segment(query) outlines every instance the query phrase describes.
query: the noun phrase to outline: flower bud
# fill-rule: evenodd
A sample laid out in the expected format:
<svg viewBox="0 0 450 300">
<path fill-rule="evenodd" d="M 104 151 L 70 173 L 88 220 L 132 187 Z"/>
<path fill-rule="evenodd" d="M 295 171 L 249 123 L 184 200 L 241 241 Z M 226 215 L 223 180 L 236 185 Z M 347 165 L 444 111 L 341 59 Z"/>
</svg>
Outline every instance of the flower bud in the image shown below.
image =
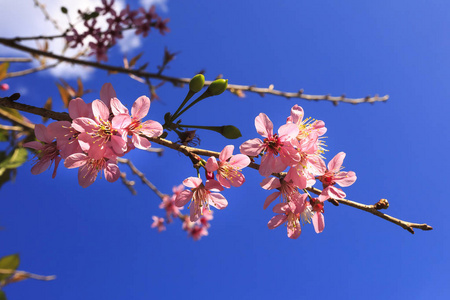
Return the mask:
<svg viewBox="0 0 450 300">
<path fill-rule="evenodd" d="M 192 78 L 189 84 L 189 87 L 192 92 L 196 93 L 200 91 L 203 87 L 204 85 L 205 79 L 204 75 L 200 74 L 198 74 Z"/>
<path fill-rule="evenodd" d="M 209 86 L 207 91 L 213 96 L 222 94 L 227 88 L 228 82 L 228 80 L 222 79 L 218 79 L 214 81 L 213 81 L 210 86 Z"/>
<path fill-rule="evenodd" d="M 242 136 L 242 135 L 239 129 L 236 127 L 232 125 L 222 126 L 222 130 L 221 134 L 225 137 L 229 139 L 236 139 Z"/>
<path fill-rule="evenodd" d="M 1 90 L 5 91 L 9 89 L 9 85 L 6 83 L 2 83 L 4 84 L 0 84 L 0 90 Z"/>
</svg>

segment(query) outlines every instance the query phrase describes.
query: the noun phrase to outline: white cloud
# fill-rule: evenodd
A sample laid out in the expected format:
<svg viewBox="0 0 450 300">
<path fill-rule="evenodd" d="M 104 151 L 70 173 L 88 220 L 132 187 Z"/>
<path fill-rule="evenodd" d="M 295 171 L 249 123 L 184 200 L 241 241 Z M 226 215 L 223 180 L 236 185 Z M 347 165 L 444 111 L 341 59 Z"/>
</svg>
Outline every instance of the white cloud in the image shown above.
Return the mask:
<svg viewBox="0 0 450 300">
<path fill-rule="evenodd" d="M 167 12 L 168 10 L 167 4 L 168 0 L 140 0 L 141 5 L 147 9 L 153 5 L 160 7 L 164 12 Z"/>
<path fill-rule="evenodd" d="M 141 41 L 140 37 L 136 35 L 133 31 L 127 31 L 123 32 L 123 37 L 124 38 L 119 40 L 118 44 L 122 53 L 126 53 L 132 50 L 141 46 Z"/>
</svg>

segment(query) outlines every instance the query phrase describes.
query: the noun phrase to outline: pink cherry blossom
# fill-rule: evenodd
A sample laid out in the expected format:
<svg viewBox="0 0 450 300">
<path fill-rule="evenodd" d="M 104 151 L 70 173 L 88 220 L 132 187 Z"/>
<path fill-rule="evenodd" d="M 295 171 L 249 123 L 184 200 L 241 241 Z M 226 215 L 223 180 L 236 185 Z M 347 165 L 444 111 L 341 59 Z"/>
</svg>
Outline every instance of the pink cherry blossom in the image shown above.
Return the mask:
<svg viewBox="0 0 450 300">
<path fill-rule="evenodd" d="M 131 110 L 131 116 L 128 115 L 128 109 L 116 98 L 111 99 L 111 108 L 113 113 L 121 123 L 121 128 L 125 128 L 127 130 L 127 134 L 132 136 L 132 142 L 136 148 L 143 149 L 147 149 L 152 145 L 143 135 L 147 137 L 157 137 L 161 135 L 163 131 L 162 125 L 158 122 L 150 120 L 143 122 L 141 121 L 148 113 L 150 106 L 150 99 L 145 96 L 140 96 L 134 103 Z"/>
<path fill-rule="evenodd" d="M 110 149 L 106 149 L 104 156 L 98 159 L 90 157 L 84 153 L 76 153 L 69 156 L 65 159 L 64 166 L 70 169 L 73 168 L 79 168 L 78 175 L 78 180 L 80 185 L 84 188 L 88 187 L 95 181 L 97 177 L 99 172 L 103 171 L 106 180 L 110 182 L 115 182 L 120 176 L 120 171 L 116 163 L 117 157 Z"/>
<path fill-rule="evenodd" d="M 159 206 L 159 208 L 164 209 L 165 209 L 168 222 L 168 223 L 172 222 L 172 217 L 177 218 L 180 214 L 180 209 L 184 209 L 181 206 L 180 208 L 175 205 L 175 201 L 176 197 L 175 195 L 170 196 L 166 195 Z"/>
<path fill-rule="evenodd" d="M 22 146 L 39 151 L 36 155 L 38 161 L 37 161 L 30 171 L 34 175 L 40 174 L 46 170 L 55 162 L 54 170 L 51 178 L 55 178 L 58 165 L 61 160 L 60 152 L 58 150 L 56 141 L 54 141 L 54 136 L 50 134 L 46 126 L 38 123 L 35 127 L 35 135 L 37 139 L 43 142 L 34 141 L 26 143 Z"/>
<path fill-rule="evenodd" d="M 299 140 L 307 138 L 311 136 L 311 135 L 316 136 L 322 136 L 326 133 L 327 129 L 324 122 L 320 120 L 317 120 L 309 118 L 303 119 L 304 115 L 304 112 L 302 108 L 296 104 L 291 108 L 291 115 L 287 118 L 287 123 L 291 123 L 296 124 L 299 128 L 299 132 L 297 138 Z"/>
<path fill-rule="evenodd" d="M 278 214 L 271 219 L 268 223 L 268 228 L 273 229 L 277 227 L 286 222 L 287 224 L 287 234 L 289 238 L 294 239 L 298 238 L 301 233 L 300 218 L 301 213 L 306 209 L 306 203 L 305 199 L 307 196 L 303 193 L 301 202 L 295 201 L 291 201 L 287 203 L 280 203 L 274 206 L 273 211 Z"/>
<path fill-rule="evenodd" d="M 227 145 L 221 152 L 219 156 L 219 161 L 218 163 L 215 157 L 210 157 L 207 162 L 205 167 L 208 172 L 213 172 L 217 171 L 217 180 L 223 187 L 230 188 L 230 186 L 238 187 L 242 185 L 245 181 L 245 176 L 239 171 L 246 167 L 250 164 L 250 160 L 248 156 L 242 154 L 232 155 L 234 149 L 234 145 Z"/>
<path fill-rule="evenodd" d="M 179 207 L 186 205 L 190 200 L 192 200 L 189 206 L 190 212 L 190 221 L 193 222 L 197 221 L 201 216 L 203 209 L 209 209 L 210 206 L 213 206 L 218 209 L 224 209 L 228 204 L 227 200 L 219 193 L 217 191 L 223 190 L 223 187 L 216 181 L 207 180 L 204 186 L 201 179 L 196 177 L 189 177 L 183 181 L 183 184 L 192 190 L 185 190 L 180 193 L 175 200 L 175 204 Z"/>
<path fill-rule="evenodd" d="M 161 218 L 156 216 L 152 216 L 153 222 L 151 226 L 151 228 L 157 228 L 159 233 L 160 232 L 166 230 L 166 228 L 164 224 L 164 218 Z"/>
<path fill-rule="evenodd" d="M 94 100 L 92 104 L 94 119 L 84 117 L 80 117 L 73 120 L 72 127 L 80 133 L 78 137 L 80 144 L 84 143 L 88 149 L 88 155 L 99 160 L 102 157 L 107 148 L 112 148 L 117 155 L 121 155 L 127 150 L 127 144 L 126 133 L 123 129 L 123 123 L 121 118 L 114 117 L 111 122 L 109 119 L 109 108 L 100 100 Z"/>
<path fill-rule="evenodd" d="M 58 121 L 52 123 L 48 125 L 48 130 L 50 134 L 56 137 L 57 145 L 61 155 L 65 160 L 69 155 L 82 152 L 82 149 L 78 141 L 79 132 L 72 127 L 70 122 L 66 121 Z"/>
<path fill-rule="evenodd" d="M 261 164 L 258 172 L 263 176 L 267 176 L 275 172 L 281 172 L 288 166 L 293 165 L 300 160 L 300 155 L 294 147 L 291 141 L 296 138 L 299 132 L 299 128 L 294 124 L 286 124 L 280 127 L 277 134 L 273 134 L 273 125 L 269 118 L 264 113 L 260 113 L 255 119 L 255 125 L 257 132 L 265 138 L 264 141 L 257 138 L 244 142 L 240 147 L 241 153 L 250 156 L 258 156 L 261 152 L 265 153 L 261 160 Z"/>
<path fill-rule="evenodd" d="M 300 203 L 304 202 L 306 198 L 306 194 L 302 195 L 294 184 L 285 180 L 281 180 L 275 177 L 266 177 L 261 183 L 261 187 L 267 190 L 278 189 L 279 191 L 273 193 L 267 197 L 264 203 L 263 209 L 265 209 L 276 199 L 281 196 L 285 203 L 291 202 L 292 201 L 296 203 Z"/>
<path fill-rule="evenodd" d="M 321 194 L 318 199 L 322 202 L 330 198 L 345 198 L 346 196 L 345 192 L 335 186 L 336 183 L 343 187 L 347 187 L 351 185 L 355 182 L 357 178 L 355 172 L 352 171 L 346 172 L 339 171 L 341 170 L 343 161 L 346 155 L 344 152 L 339 152 L 333 159 L 328 162 L 328 168 L 324 174 L 318 178 L 322 183 L 324 188 Z"/>
</svg>

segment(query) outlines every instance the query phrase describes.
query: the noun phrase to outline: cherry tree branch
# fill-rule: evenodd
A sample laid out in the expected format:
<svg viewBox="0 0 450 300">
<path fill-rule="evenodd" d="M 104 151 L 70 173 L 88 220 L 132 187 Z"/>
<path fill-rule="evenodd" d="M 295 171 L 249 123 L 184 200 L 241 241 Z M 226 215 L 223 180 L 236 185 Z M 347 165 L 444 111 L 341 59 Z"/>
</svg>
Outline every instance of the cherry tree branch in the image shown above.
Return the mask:
<svg viewBox="0 0 450 300">
<path fill-rule="evenodd" d="M 32 59 L 30 58 L 14 57 L 0 57 L 0 62 L 32 62 Z"/>
<path fill-rule="evenodd" d="M 96 62 L 89 61 L 76 58 L 72 58 L 28 47 L 15 42 L 14 39 L 10 39 L 0 38 L 0 44 L 12 48 L 20 50 L 25 52 L 57 59 L 57 60 L 79 65 L 89 66 L 99 69 L 147 78 L 153 78 L 165 81 L 170 82 L 176 86 L 181 86 L 190 82 L 190 78 L 181 78 L 162 75 L 158 73 L 153 73 L 121 67 L 108 65 Z M 262 96 L 267 94 L 289 98 L 296 98 L 313 101 L 329 101 L 336 105 L 341 102 L 355 104 L 364 103 L 383 102 L 388 100 L 390 96 L 386 95 L 381 97 L 377 95 L 372 97 L 368 96 L 361 98 L 346 98 L 345 95 L 338 96 L 322 95 L 314 95 L 304 94 L 303 90 L 296 92 L 287 92 L 276 90 L 271 86 L 267 88 L 262 88 L 249 85 L 244 85 L 228 84 L 227 90 L 236 91 L 251 92 L 259 94 Z M 210 85 L 213 81 L 205 81 L 206 86 Z"/>
<path fill-rule="evenodd" d="M 407 230 L 412 233 L 414 233 L 413 228 L 424 230 L 432 230 L 432 227 L 426 224 L 422 224 L 407 222 L 380 212 L 379 209 L 386 208 L 390 205 L 387 202 L 383 204 L 367 205 L 356 202 L 346 199 L 330 199 L 332 203 L 335 202 L 356 208 L 370 213 L 397 225 Z M 179 144 L 162 138 L 146 138 L 150 141 L 180 152 L 189 157 L 194 164 L 199 163 L 202 159 L 199 155 L 208 157 L 212 156 L 219 157 L 219 152 L 202 149 Z M 70 117 L 67 113 L 60 113 L 49 110 L 15 102 L 7 98 L 0 98 L 0 106 L 3 106 L 17 109 L 21 111 L 27 112 L 56 120 L 72 121 Z M 119 162 L 127 164 L 134 173 L 161 198 L 165 196 L 146 178 L 144 174 L 137 169 L 128 159 L 119 158 Z M 322 191 L 319 189 L 311 187 L 306 190 L 319 195 Z M 258 170 L 260 165 L 252 162 L 248 167 Z M 283 173 L 274 174 L 272 175 L 279 177 L 284 177 Z"/>
</svg>

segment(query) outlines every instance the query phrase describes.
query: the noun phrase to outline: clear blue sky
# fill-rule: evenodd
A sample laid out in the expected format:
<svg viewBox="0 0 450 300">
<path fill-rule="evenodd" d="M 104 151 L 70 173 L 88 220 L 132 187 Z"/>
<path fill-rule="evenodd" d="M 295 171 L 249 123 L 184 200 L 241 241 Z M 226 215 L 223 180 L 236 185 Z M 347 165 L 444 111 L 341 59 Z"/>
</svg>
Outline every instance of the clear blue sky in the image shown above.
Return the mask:
<svg viewBox="0 0 450 300">
<path fill-rule="evenodd" d="M 213 133 L 200 132 L 203 148 L 219 151 L 227 144 L 238 146 L 246 140 L 257 136 L 253 119 L 261 112 L 267 113 L 276 127 L 282 125 L 293 104 L 301 104 L 307 116 L 325 121 L 327 129 L 328 160 L 341 151 L 347 152 L 344 167 L 357 173 L 358 178 L 355 184 L 345 190 L 349 199 L 369 204 L 386 197 L 390 203 L 389 213 L 407 221 L 431 224 L 435 230 L 412 235 L 399 227 L 366 213 L 349 207 L 325 205 L 325 231 L 317 235 L 311 225 L 305 226 L 299 240 L 288 240 L 284 227 L 268 231 L 267 223 L 274 213 L 261 207 L 269 192 L 258 187 L 262 178 L 253 170 L 244 170 L 247 181 L 243 187 L 224 191 L 230 205 L 224 211 L 215 211 L 209 236 L 196 243 L 187 237 L 179 222 L 172 223 L 163 234 L 150 228 L 152 215 L 163 215 L 158 198 L 123 166 L 129 178 L 136 180 L 138 195 L 133 197 L 119 181 L 112 184 L 100 179 L 86 190 L 77 185 L 76 170 L 59 169 L 57 177 L 52 180 L 50 171 L 38 176 L 30 175 L 31 162 L 19 168 L 16 181 L 1 188 L 2 209 L 0 215 L 1 256 L 18 252 L 21 256 L 21 269 L 40 274 L 58 275 L 54 282 L 25 281 L 4 288 L 9 299 L 200 299 L 271 299 L 280 298 L 300 299 L 450 299 L 449 272 L 448 170 L 450 86 L 447 82 L 450 70 L 450 3 L 446 1 L 242 1 L 171 1 L 163 17 L 170 17 L 170 33 L 163 37 L 152 33 L 130 56 L 146 50 L 142 61 L 149 61 L 152 72 L 160 62 L 164 47 L 180 53 L 167 71 L 167 75 L 191 77 L 204 68 L 207 79 L 213 79 L 220 73 L 232 83 L 265 86 L 274 84 L 277 89 L 293 91 L 303 88 L 305 93 L 342 95 L 353 97 L 390 94 L 389 102 L 370 105 L 331 104 L 248 94 L 244 100 L 227 93 L 203 102 L 185 114 L 185 123 L 203 125 L 237 125 L 244 137 L 230 142 Z M 191 161 L 167 148 L 162 159 L 151 153 L 134 151 L 129 157 L 161 191 L 168 193 L 186 177 L 195 176 Z M 130 106 L 138 96 L 148 93 L 146 87 L 122 75 L 108 76 L 102 71 L 98 71 L 84 85 L 96 91 L 83 97 L 88 101 L 96 100 L 102 83 L 113 83 L 120 100 Z M 42 106 L 49 95 L 58 100 L 55 78 L 48 74 L 38 74 L 8 81 L 12 88 L 25 86 L 28 92 L 20 101 Z M 152 104 L 149 117 L 162 123 L 164 112 L 175 110 L 187 91 L 166 85 L 158 91 L 161 101 Z M 109 63 L 120 65 L 122 55 L 116 50 Z M 62 103 L 55 101 L 54 110 L 63 111 Z M 29 116 L 32 121 L 40 123 L 40 118 Z"/>
</svg>

